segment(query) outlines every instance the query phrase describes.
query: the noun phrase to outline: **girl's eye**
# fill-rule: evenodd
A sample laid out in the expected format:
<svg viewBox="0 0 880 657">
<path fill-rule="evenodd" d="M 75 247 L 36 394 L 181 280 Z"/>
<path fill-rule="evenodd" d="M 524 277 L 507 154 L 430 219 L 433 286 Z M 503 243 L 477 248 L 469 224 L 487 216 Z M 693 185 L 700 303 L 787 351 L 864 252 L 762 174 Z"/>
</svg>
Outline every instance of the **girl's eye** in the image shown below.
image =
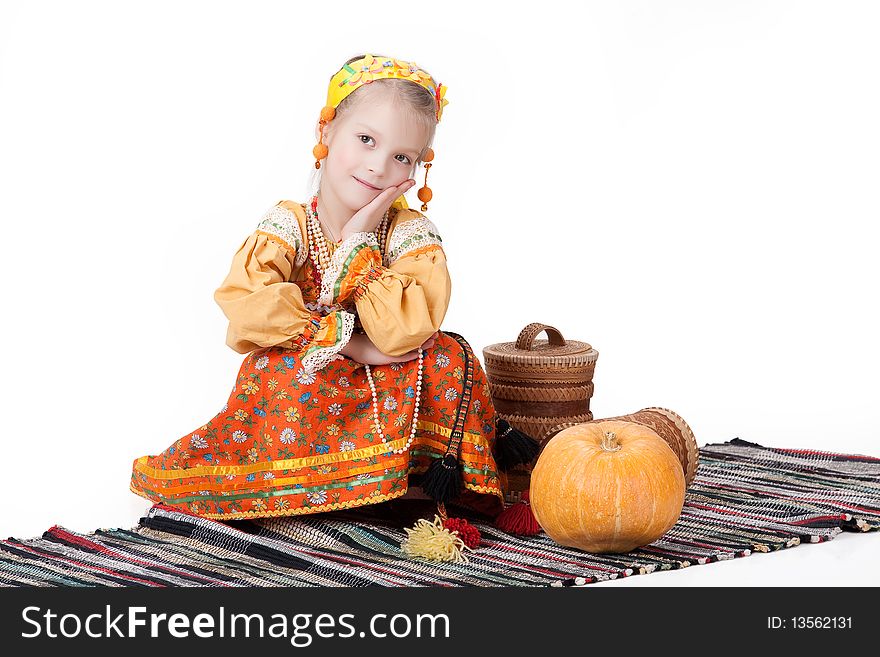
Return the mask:
<svg viewBox="0 0 880 657">
<path fill-rule="evenodd" d="M 362 143 L 366 144 L 369 142 L 364 141 L 364 139 L 372 141 L 374 139 L 368 135 L 363 134 L 358 136 L 358 138 L 361 139 Z M 405 161 L 399 160 L 401 163 L 408 164 L 410 163 L 410 159 L 405 155 L 401 155 Z"/>
</svg>

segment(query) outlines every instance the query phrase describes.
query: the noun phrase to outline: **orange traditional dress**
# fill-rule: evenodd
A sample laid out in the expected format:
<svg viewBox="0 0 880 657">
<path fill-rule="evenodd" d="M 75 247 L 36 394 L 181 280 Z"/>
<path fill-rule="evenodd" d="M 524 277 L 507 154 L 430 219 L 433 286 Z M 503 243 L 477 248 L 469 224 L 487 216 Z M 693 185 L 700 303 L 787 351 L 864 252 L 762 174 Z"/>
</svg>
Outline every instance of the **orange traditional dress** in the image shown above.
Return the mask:
<svg viewBox="0 0 880 657">
<path fill-rule="evenodd" d="M 458 455 L 465 483 L 457 503 L 494 518 L 504 509 L 501 479 L 493 455 L 496 419 L 485 374 L 461 336 L 442 332 L 424 356 L 421 398 L 414 438 L 408 450 L 397 454 L 411 436 L 418 360 L 371 367 L 386 443 L 374 427 L 372 396 L 364 365 L 339 353 L 355 331 L 364 332 L 386 354 L 401 355 L 419 347 L 441 326 L 449 304 L 451 284 L 441 238 L 435 225 L 417 210 L 393 204 L 389 211 L 384 231 L 355 233 L 339 244 L 326 239 L 332 261 L 319 290 L 307 240 L 305 205 L 283 200 L 268 210 L 235 254 L 229 274 L 213 296 L 229 320 L 226 343 L 238 353 L 246 353 L 228 399 L 218 414 L 156 455 L 142 456 L 134 460 L 130 489 L 142 497 L 209 518 L 227 519 L 308 514 L 380 503 L 406 495 L 434 460 L 444 457 L 455 429 L 461 441 Z"/>
</svg>

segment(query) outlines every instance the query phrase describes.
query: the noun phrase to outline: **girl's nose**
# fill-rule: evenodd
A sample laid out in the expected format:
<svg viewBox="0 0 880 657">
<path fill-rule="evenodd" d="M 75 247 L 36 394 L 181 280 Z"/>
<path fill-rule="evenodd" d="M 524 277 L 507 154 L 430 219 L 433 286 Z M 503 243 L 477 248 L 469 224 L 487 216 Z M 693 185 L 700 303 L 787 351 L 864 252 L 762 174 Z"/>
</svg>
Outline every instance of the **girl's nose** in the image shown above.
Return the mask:
<svg viewBox="0 0 880 657">
<path fill-rule="evenodd" d="M 369 171 L 374 175 L 378 177 L 382 176 L 384 173 L 384 160 L 382 155 L 378 154 L 374 154 L 372 158 L 367 163 Z"/>
</svg>

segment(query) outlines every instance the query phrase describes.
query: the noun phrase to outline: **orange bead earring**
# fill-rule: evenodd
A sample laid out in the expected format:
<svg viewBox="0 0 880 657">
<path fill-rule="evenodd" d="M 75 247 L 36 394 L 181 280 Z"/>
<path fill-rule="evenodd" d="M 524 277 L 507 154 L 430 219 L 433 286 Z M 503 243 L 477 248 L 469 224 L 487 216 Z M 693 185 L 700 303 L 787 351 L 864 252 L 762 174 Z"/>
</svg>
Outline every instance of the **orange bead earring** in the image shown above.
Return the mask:
<svg viewBox="0 0 880 657">
<path fill-rule="evenodd" d="M 427 204 L 432 198 L 432 190 L 427 185 L 428 170 L 432 166 L 431 162 L 434 158 L 434 153 L 432 149 L 428 147 L 422 159 L 424 163 L 425 171 L 425 177 L 424 186 L 418 190 L 417 196 L 423 203 L 421 207 L 421 211 L 427 211 L 428 207 Z"/>
<path fill-rule="evenodd" d="M 313 147 L 313 154 L 316 159 L 315 168 L 320 170 L 320 160 L 326 158 L 328 154 L 328 147 L 322 143 L 324 126 L 335 117 L 335 108 L 331 106 L 326 106 L 322 108 L 320 115 L 319 142 Z"/>
</svg>

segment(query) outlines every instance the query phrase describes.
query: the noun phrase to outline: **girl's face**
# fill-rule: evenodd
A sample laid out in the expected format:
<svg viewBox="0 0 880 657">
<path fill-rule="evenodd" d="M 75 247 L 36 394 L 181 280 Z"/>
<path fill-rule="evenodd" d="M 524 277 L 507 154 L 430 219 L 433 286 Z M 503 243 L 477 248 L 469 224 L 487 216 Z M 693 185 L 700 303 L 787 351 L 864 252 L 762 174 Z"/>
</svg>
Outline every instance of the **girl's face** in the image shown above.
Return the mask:
<svg viewBox="0 0 880 657">
<path fill-rule="evenodd" d="M 427 144 L 429 132 L 427 127 L 413 120 L 410 114 L 400 106 L 380 96 L 363 101 L 361 105 L 340 119 L 333 119 L 325 128 L 325 142 L 328 147 L 328 154 L 322 165 L 320 193 L 334 196 L 346 207 L 355 212 L 371 201 L 384 189 L 401 183 L 414 175 L 417 159 Z"/>
</svg>

